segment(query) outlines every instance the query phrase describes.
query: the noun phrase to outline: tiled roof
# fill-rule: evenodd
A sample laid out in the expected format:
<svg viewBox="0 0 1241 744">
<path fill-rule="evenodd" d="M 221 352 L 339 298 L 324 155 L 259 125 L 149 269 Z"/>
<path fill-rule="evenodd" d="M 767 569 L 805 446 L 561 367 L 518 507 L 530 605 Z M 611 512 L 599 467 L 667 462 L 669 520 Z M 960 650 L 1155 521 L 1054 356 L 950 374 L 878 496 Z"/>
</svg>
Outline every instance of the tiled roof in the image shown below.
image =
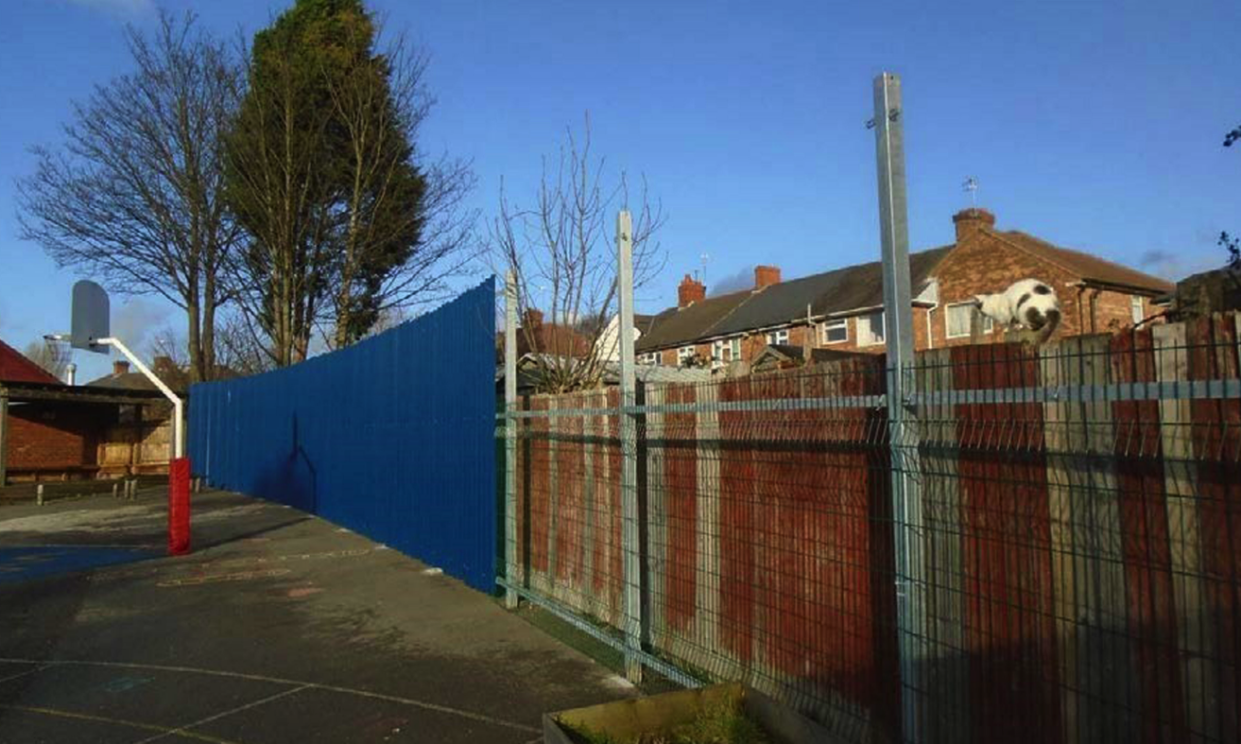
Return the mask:
<svg viewBox="0 0 1241 744">
<path fill-rule="evenodd" d="M 1083 252 L 1057 246 L 1020 231 L 992 231 L 998 236 L 1020 249 L 1032 254 L 1041 259 L 1057 265 L 1082 279 L 1161 293 L 1171 291 L 1174 287 L 1173 283 Z"/>
<path fill-rule="evenodd" d="M 61 381 L 4 342 L 0 340 L 0 382 L 24 382 L 50 384 L 60 384 Z"/>
<path fill-rule="evenodd" d="M 662 348 L 696 340 L 708 335 L 711 329 L 752 295 L 748 290 L 709 298 L 682 308 L 672 307 L 655 316 L 649 331 L 641 335 L 636 344 L 636 351 Z"/>
<path fill-rule="evenodd" d="M 882 262 L 871 262 L 775 284 L 756 292 L 749 290 L 710 298 L 683 308 L 671 308 L 654 317 L 653 327 L 637 341 L 638 352 L 684 344 L 715 336 L 723 336 L 785 324 L 805 316 L 808 308 L 815 317 L 882 305 Z M 915 295 L 921 290 L 934 268 L 953 246 L 947 246 L 910 254 L 911 278 Z"/>
<path fill-rule="evenodd" d="M 149 380 L 139 371 L 108 375 L 89 382 L 87 386 L 122 390 L 151 391 L 158 391 L 157 386 Z M 188 372 L 174 367 L 162 367 L 158 366 L 153 370 L 159 378 L 175 392 L 183 393 L 187 391 L 190 383 Z M 226 375 L 220 374 L 221 370 L 217 370 L 217 379 L 225 379 Z"/>
<path fill-rule="evenodd" d="M 92 387 L 127 390 L 157 390 L 156 386 L 152 383 L 142 374 L 138 372 L 127 372 L 118 375 L 112 374 L 90 381 L 85 385 Z"/>
<path fill-rule="evenodd" d="M 771 286 L 753 294 L 745 303 L 711 329 L 711 335 L 727 335 L 784 324 L 807 315 L 807 310 L 816 317 L 883 305 L 883 278 L 881 262 L 871 262 L 792 280 Z M 947 246 L 911 254 L 910 265 L 912 291 L 915 296 L 922 290 L 931 272 L 953 246 Z"/>
</svg>

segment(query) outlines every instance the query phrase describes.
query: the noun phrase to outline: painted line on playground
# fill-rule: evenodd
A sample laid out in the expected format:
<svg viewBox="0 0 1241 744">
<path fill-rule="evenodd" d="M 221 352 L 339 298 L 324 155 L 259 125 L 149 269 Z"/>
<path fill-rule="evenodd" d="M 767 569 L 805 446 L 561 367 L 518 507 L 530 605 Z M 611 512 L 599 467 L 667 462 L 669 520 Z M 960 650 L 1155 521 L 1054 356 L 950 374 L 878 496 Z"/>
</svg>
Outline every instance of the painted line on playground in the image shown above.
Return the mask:
<svg viewBox="0 0 1241 744">
<path fill-rule="evenodd" d="M 307 689 L 311 685 L 304 685 L 298 687 L 282 691 L 253 702 L 238 706 L 220 713 L 211 715 L 169 731 L 161 733 L 135 743 L 136 744 L 147 744 L 169 736 L 179 736 L 185 734 L 190 729 L 236 714 L 297 693 Z"/>
<path fill-rule="evenodd" d="M 38 672 L 46 668 L 44 665 L 35 665 L 33 668 L 4 677 L 0 679 L 0 685 Z"/>
<path fill-rule="evenodd" d="M 43 660 L 0 657 L 0 662 L 42 665 L 46 668 L 57 666 L 79 666 L 188 673 L 272 683 L 343 694 L 395 703 L 456 716 L 511 729 L 537 734 L 541 732 L 539 728 L 449 706 L 414 699 L 357 689 L 256 674 L 232 672 L 182 666 L 83 660 Z"/>
<path fill-rule="evenodd" d="M 0 704 L 0 710 L 8 710 L 39 714 L 47 716 L 94 722 L 133 728 L 145 731 L 158 732 L 157 739 L 169 735 L 217 744 L 238 744 L 233 741 L 186 731 L 180 731 L 171 728 L 124 719 L 114 718 L 36 706 L 30 706 L 11 704 Z"/>
</svg>

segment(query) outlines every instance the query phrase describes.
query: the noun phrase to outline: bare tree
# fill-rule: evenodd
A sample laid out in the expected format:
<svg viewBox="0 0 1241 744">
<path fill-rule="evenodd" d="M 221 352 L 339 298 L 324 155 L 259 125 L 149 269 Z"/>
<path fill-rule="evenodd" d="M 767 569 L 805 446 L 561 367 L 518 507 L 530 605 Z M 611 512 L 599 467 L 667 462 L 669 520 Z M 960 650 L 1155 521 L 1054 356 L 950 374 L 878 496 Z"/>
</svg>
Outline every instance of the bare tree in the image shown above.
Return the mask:
<svg viewBox="0 0 1241 744">
<path fill-rule="evenodd" d="M 155 331 L 147 344 L 150 358 L 166 357 L 178 369 L 185 370 L 189 368 L 189 360 L 186 350 L 187 346 L 183 337 L 170 327 L 166 326 Z"/>
<path fill-rule="evenodd" d="M 645 178 L 637 198 L 631 203 L 628 179 L 624 171 L 610 178 L 605 159 L 592 155 L 590 121 L 587 114 L 582 136 L 568 129 L 557 159 L 550 169 L 546 159 L 533 207 L 524 209 L 511 202 L 501 186 L 498 215 L 489 226 L 492 258 L 497 274 L 512 269 L 516 275 L 520 316 L 523 320 L 520 334 L 536 365 L 542 391 L 561 392 L 598 387 L 606 370 L 607 344 L 600 344 L 617 312 L 617 264 L 615 236 L 616 212 L 628 208 L 633 214 L 634 287 L 643 285 L 662 268 L 664 258 L 655 235 L 666 220 L 660 204 L 650 202 Z"/>
<path fill-rule="evenodd" d="M 272 370 L 275 365 L 263 340 L 256 334 L 254 326 L 242 314 L 230 312 L 224 315 L 217 331 L 219 368 L 222 374 L 234 374 L 244 376 L 258 374 Z"/>
<path fill-rule="evenodd" d="M 37 164 L 34 173 L 18 182 L 22 236 L 40 244 L 62 266 L 72 266 L 100 278 L 117 294 L 158 294 L 186 312 L 188 353 L 192 380 L 209 379 L 214 366 L 215 311 L 229 299 L 221 284 L 221 269 L 238 236 L 221 197 L 223 182 L 221 137 L 235 110 L 239 83 L 238 68 L 222 43 L 198 28 L 192 13 L 178 19 L 161 12 L 158 28 L 150 39 L 131 27 L 126 35 L 135 70 L 98 87 L 87 102 L 75 105 L 72 122 L 65 127 L 65 144 L 57 150 L 36 147 Z"/>
<path fill-rule="evenodd" d="M 23 352 L 24 356 L 58 379 L 64 380 L 68 366 L 71 361 L 71 349 L 66 345 L 58 342 L 48 341 L 39 342 L 35 341 L 27 345 Z"/>
</svg>

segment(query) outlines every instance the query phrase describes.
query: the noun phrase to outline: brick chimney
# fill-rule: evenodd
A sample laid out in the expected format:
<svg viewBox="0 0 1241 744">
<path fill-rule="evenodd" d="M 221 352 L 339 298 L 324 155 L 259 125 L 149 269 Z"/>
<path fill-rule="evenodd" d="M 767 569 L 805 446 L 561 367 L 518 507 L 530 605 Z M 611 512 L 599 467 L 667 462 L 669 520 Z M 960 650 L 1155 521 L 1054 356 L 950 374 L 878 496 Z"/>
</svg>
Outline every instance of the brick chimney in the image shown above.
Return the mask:
<svg viewBox="0 0 1241 744">
<path fill-rule="evenodd" d="M 113 366 L 113 376 L 120 376 L 129 373 L 129 362 L 127 361 L 115 360 Z"/>
<path fill-rule="evenodd" d="M 683 279 L 678 288 L 678 307 L 682 308 L 686 307 L 695 302 L 700 302 L 704 300 L 706 295 L 705 285 L 693 278 L 689 274 L 685 274 Z"/>
<path fill-rule="evenodd" d="M 756 291 L 781 282 L 781 271 L 779 267 L 766 265 L 757 265 L 754 270 L 755 279 L 754 288 Z"/>
<path fill-rule="evenodd" d="M 984 227 L 989 228 L 994 228 L 996 219 L 994 214 L 984 209 L 978 208 L 969 208 L 961 211 L 953 216 L 956 230 L 956 242 L 960 243 L 967 238 L 975 234 Z"/>
</svg>

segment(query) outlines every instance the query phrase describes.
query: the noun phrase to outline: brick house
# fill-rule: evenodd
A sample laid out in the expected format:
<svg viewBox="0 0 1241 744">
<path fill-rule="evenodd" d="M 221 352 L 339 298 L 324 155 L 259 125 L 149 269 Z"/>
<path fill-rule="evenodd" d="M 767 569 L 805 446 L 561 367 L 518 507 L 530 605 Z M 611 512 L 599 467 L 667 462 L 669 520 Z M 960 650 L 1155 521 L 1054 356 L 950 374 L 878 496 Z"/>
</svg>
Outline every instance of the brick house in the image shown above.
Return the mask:
<svg viewBox="0 0 1241 744">
<path fill-rule="evenodd" d="M 982 209 L 968 209 L 954 215 L 955 243 L 910 254 L 910 267 L 915 348 L 919 350 L 970 343 L 974 295 L 1001 291 L 1016 280 L 1035 277 L 1055 287 L 1064 312 L 1056 337 L 1126 328 L 1155 314 L 1150 301 L 1170 291 L 1172 283 L 1082 252 L 1056 246 L 1020 231 L 997 231 L 994 214 Z M 752 362 L 770 345 L 878 353 L 885 349 L 881 262 L 876 261 L 782 282 L 778 266 L 757 266 L 753 289 L 707 298 L 704 286 L 686 274 L 678 289 L 678 306 L 659 313 L 636 345 L 639 361 L 646 364 L 723 366 L 737 361 Z M 982 340 L 1001 340 L 1004 329 L 983 325 Z"/>
</svg>

